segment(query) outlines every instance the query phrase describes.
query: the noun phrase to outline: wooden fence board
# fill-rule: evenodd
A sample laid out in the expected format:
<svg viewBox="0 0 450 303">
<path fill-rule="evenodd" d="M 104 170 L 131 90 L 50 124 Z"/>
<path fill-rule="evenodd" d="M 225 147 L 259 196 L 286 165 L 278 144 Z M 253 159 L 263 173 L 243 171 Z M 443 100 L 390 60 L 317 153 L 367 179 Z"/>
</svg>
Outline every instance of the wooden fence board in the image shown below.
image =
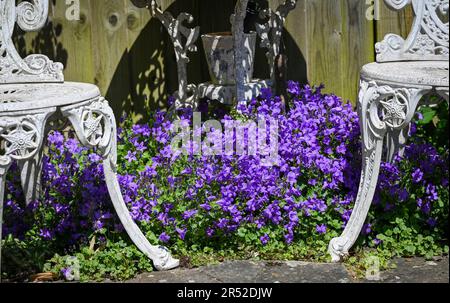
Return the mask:
<svg viewBox="0 0 450 303">
<path fill-rule="evenodd" d="M 136 112 L 139 118 L 146 118 L 156 108 L 164 107 L 167 95 L 176 89 L 176 66 L 172 46 L 165 30 L 158 21 L 151 18 L 148 10 L 135 8 L 129 0 L 81 0 L 81 21 L 70 21 L 65 18 L 66 1 L 53 1 L 49 24 L 42 32 L 19 35 L 15 40 L 21 53 L 41 52 L 66 64 L 65 74 L 66 80 L 91 82 L 97 84 L 110 101 L 118 116 L 123 112 Z M 289 58 L 289 79 L 316 84 L 324 83 L 328 92 L 332 92 L 352 102 L 356 101 L 359 74 L 361 66 L 374 60 L 374 44 L 390 32 L 406 35 L 412 22 L 411 8 L 401 12 L 392 12 L 384 4 L 380 4 L 380 20 L 367 20 L 366 15 L 369 4 L 362 0 L 299 0 L 296 8 L 287 19 L 285 41 Z M 186 10 L 194 15 L 196 25 L 201 25 L 201 33 L 230 30 L 229 17 L 236 0 L 159 0 L 161 6 L 175 14 Z M 200 39 L 197 54 L 193 54 L 188 69 L 189 80 L 195 84 L 209 79 Z M 262 49 L 258 50 L 255 75 L 265 77 L 268 71 Z M 270 0 L 270 4 L 273 9 L 284 0 Z"/>
</svg>

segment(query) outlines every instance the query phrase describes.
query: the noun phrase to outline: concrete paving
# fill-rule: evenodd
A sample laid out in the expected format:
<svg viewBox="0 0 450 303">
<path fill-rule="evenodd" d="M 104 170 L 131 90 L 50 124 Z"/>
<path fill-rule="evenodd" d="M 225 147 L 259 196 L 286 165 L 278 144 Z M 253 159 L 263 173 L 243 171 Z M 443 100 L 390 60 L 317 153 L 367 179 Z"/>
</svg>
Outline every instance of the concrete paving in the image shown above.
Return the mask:
<svg viewBox="0 0 450 303">
<path fill-rule="evenodd" d="M 127 282 L 132 283 L 350 283 L 354 282 L 359 283 L 363 282 L 406 283 L 449 283 L 449 257 L 435 257 L 431 262 L 421 258 L 400 258 L 395 260 L 397 268 L 379 273 L 378 280 L 354 279 L 350 273 L 343 264 L 321 263 L 312 263 L 296 261 L 276 262 L 258 261 L 227 261 L 219 264 L 191 269 L 178 269 L 166 272 L 159 272 L 145 273 Z"/>
</svg>

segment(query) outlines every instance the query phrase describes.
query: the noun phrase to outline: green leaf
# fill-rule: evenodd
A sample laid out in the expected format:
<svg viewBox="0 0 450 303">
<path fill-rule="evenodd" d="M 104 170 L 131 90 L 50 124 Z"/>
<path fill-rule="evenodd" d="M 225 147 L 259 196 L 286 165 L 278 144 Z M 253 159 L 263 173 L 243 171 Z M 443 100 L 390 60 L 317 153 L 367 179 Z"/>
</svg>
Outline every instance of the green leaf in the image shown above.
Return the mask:
<svg viewBox="0 0 450 303">
<path fill-rule="evenodd" d="M 425 107 L 421 110 L 422 116 L 423 114 L 423 119 L 418 121 L 418 124 L 421 125 L 429 124 L 433 119 L 436 115 L 436 111 L 429 107 Z"/>
</svg>

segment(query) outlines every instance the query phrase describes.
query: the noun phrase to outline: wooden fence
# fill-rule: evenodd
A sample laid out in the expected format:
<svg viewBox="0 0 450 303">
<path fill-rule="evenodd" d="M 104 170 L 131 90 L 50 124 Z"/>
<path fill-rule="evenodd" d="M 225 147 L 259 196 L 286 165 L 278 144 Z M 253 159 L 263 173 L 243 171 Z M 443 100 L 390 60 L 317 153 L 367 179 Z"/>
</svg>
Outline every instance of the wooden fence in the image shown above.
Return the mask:
<svg viewBox="0 0 450 303">
<path fill-rule="evenodd" d="M 117 115 L 125 111 L 135 114 L 137 118 L 146 118 L 155 108 L 164 107 L 167 95 L 176 89 L 176 63 L 171 44 L 165 31 L 156 19 L 152 19 L 147 9 L 138 9 L 128 0 L 80 0 L 81 12 L 79 21 L 70 21 L 65 17 L 68 6 L 64 0 L 53 0 L 48 24 L 40 33 L 16 34 L 15 41 L 22 55 L 34 52 L 47 54 L 50 58 L 64 63 L 66 81 L 83 81 L 97 84 L 112 105 Z M 366 16 L 371 7 L 370 0 L 299 0 L 297 7 L 289 16 L 286 25 L 285 43 L 289 57 L 289 78 L 302 82 L 308 81 L 312 84 L 325 84 L 326 92 L 332 92 L 354 103 L 356 99 L 359 74 L 361 66 L 374 60 L 374 44 L 390 32 L 406 35 L 411 24 L 412 14 L 410 9 L 398 13 L 390 11 L 380 0 L 379 20 L 368 20 Z M 201 25 L 201 33 L 229 30 L 229 19 L 235 0 L 161 0 L 161 6 L 174 14 L 184 11 L 194 14 L 195 24 Z M 188 68 L 189 82 L 198 83 L 209 80 L 202 47 L 199 40 L 199 51 L 193 55 Z M 267 76 L 268 71 L 262 51 L 258 51 L 255 75 L 261 77 Z M 270 5 L 274 7 L 283 0 L 270 0 Z"/>
</svg>

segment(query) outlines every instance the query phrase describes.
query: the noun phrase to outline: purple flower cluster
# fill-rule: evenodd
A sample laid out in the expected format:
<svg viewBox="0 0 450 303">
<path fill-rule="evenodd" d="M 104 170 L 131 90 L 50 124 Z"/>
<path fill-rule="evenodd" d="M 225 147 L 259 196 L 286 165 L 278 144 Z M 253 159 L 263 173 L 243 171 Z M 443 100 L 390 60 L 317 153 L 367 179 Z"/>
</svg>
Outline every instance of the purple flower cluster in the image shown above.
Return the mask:
<svg viewBox="0 0 450 303">
<path fill-rule="evenodd" d="M 108 224 L 112 222 L 114 218 L 106 186 L 103 181 L 103 169 L 100 163 L 102 158 L 80 146 L 77 140 L 71 138 L 67 139 L 59 132 L 55 131 L 48 136 L 49 151 L 43 160 L 42 185 L 42 198 L 25 206 L 23 193 L 21 188 L 17 164 L 12 166 L 7 185 L 6 203 L 3 227 L 6 235 L 11 234 L 20 239 L 27 239 L 36 235 L 47 241 L 51 240 L 55 243 L 60 243 L 60 247 L 87 242 L 89 236 L 94 232 L 100 230 Z"/>
<path fill-rule="evenodd" d="M 260 98 L 254 100 L 246 107 L 241 107 L 239 117 L 250 119 L 261 117 L 277 119 L 279 126 L 279 166 L 262 166 L 260 156 L 221 155 L 217 156 L 198 156 L 193 153 L 198 148 L 192 141 L 189 155 L 171 149 L 173 123 L 165 119 L 164 113 L 158 112 L 149 124 L 133 125 L 128 119 L 119 132 L 119 183 L 133 219 L 138 222 L 146 234 L 163 243 L 183 243 L 187 246 L 198 243 L 223 245 L 236 238 L 238 243 L 244 240 L 259 245 L 267 245 L 273 242 L 284 242 L 288 244 L 307 238 L 317 239 L 331 233 L 336 236 L 348 221 L 358 188 L 361 167 L 359 122 L 351 104 L 344 104 L 338 96 L 322 94 L 321 87 L 300 86 L 294 82 L 289 82 L 290 108 L 286 113 L 280 98 L 265 90 Z M 92 233 L 106 230 L 120 232 L 122 228 L 112 210 L 103 177 L 99 156 L 79 146 L 74 139 L 66 139 L 57 131 L 49 135 L 50 152 L 44 159 L 43 199 L 24 208 L 17 174 L 12 176 L 8 183 L 8 196 L 5 207 L 5 233 L 20 237 L 28 236 L 31 230 L 44 240 L 58 239 L 62 246 L 86 241 Z M 430 145 L 412 143 L 407 146 L 404 158 L 398 158 L 393 164 L 383 163 L 377 196 L 374 201 L 378 219 L 407 203 L 416 203 L 423 221 L 432 226 L 446 215 L 435 206 L 441 198 L 438 193 L 448 186 L 448 154 L 444 158 Z M 378 225 L 372 222 L 364 227 L 363 233 L 369 235 L 376 232 Z M 183 125 L 190 125 L 191 113 L 186 112 L 181 118 Z M 224 123 L 236 117 L 226 115 L 222 118 Z"/>
</svg>

